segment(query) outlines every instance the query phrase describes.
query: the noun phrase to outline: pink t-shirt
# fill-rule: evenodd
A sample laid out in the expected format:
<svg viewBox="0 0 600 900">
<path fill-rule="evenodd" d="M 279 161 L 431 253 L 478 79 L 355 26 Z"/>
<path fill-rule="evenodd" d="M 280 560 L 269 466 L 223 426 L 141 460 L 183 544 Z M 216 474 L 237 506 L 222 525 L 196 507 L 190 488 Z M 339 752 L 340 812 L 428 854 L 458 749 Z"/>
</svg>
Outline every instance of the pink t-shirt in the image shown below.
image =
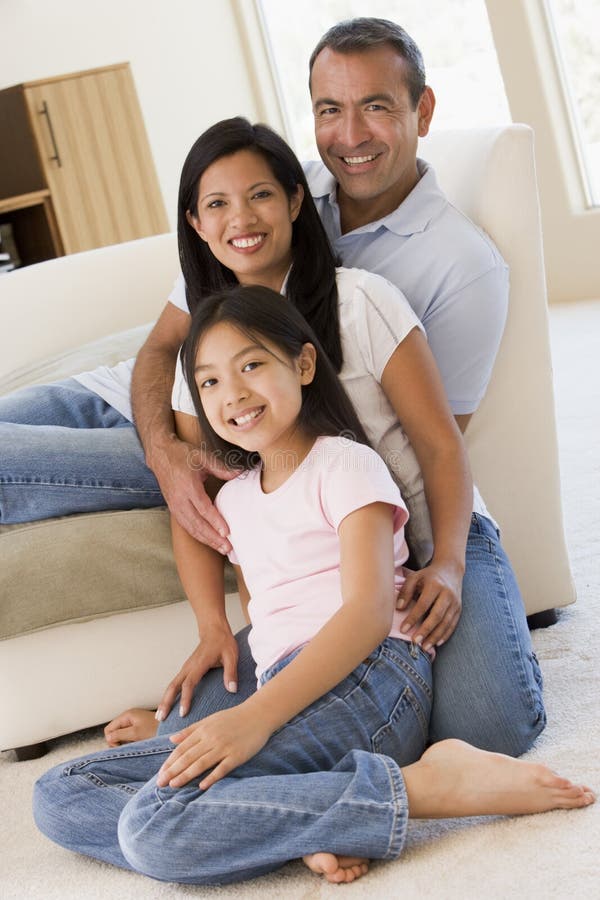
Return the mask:
<svg viewBox="0 0 600 900">
<path fill-rule="evenodd" d="M 241 566 L 250 597 L 249 610 L 252 626 L 249 642 L 257 667 L 257 678 L 274 663 L 311 639 L 342 605 L 338 528 L 343 519 L 354 510 L 378 501 L 394 506 L 395 583 L 398 589 L 404 581 L 403 564 L 408 556 L 403 527 L 409 515 L 397 487 L 383 461 L 371 448 L 341 437 L 320 437 L 304 461 L 278 489 L 266 494 L 262 491 L 259 468 L 242 474 L 222 487 L 215 504 L 228 523 L 233 550 L 229 555 L 231 562 Z M 409 611 L 395 612 L 390 635 L 410 640 L 399 627 Z"/>
</svg>

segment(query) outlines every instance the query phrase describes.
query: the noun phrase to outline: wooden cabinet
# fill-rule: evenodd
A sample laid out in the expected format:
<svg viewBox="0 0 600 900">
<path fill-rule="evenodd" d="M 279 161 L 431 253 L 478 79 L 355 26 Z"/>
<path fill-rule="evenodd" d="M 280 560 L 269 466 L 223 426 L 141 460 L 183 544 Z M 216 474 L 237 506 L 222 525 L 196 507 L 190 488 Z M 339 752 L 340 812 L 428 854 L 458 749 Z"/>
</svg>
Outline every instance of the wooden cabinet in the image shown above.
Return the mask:
<svg viewBox="0 0 600 900">
<path fill-rule="evenodd" d="M 125 63 L 108 67 L 23 84 L 0 91 L 0 220 L 13 222 L 16 240 L 24 263 L 51 256 L 71 253 L 165 232 L 169 227 L 129 66 Z"/>
</svg>

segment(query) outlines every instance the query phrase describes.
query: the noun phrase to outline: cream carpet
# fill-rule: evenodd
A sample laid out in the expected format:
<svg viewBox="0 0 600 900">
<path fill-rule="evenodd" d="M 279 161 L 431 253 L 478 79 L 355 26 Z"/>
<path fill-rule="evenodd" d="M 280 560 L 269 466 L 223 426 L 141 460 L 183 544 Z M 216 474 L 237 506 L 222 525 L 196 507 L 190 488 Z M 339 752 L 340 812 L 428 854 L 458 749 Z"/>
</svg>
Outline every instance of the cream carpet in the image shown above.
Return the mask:
<svg viewBox="0 0 600 900">
<path fill-rule="evenodd" d="M 30 813 L 31 788 L 35 778 L 53 764 L 104 746 L 99 730 L 92 730 L 55 741 L 51 754 L 36 761 L 16 763 L 12 752 L 0 755 L 0 899 L 5 900 L 90 900 L 109 897 L 168 900 L 181 897 L 252 900 L 326 900 L 331 897 L 421 900 L 425 897 L 437 900 L 507 900 L 511 898 L 600 898 L 600 802 L 584 811 L 561 811 L 513 819 L 423 822 L 411 827 L 407 850 L 397 862 L 374 864 L 368 877 L 346 887 L 329 886 L 294 862 L 276 874 L 245 884 L 212 889 L 159 883 L 62 851 L 36 832 Z M 544 672 L 549 725 L 529 757 L 546 761 L 557 771 L 600 790 L 600 725 L 597 662 L 600 652 L 600 368 L 597 346 L 600 336 L 600 301 L 553 308 L 551 318 L 566 526 L 579 603 L 561 612 L 559 623 L 550 629 L 534 632 L 534 642 Z"/>
</svg>

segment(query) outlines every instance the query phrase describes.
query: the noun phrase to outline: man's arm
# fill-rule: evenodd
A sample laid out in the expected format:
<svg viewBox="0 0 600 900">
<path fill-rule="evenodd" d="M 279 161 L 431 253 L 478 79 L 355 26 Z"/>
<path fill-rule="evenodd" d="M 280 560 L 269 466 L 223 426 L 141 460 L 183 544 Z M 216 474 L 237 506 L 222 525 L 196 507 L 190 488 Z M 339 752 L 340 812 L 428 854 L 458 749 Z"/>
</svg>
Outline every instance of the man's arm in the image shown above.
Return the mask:
<svg viewBox="0 0 600 900">
<path fill-rule="evenodd" d="M 155 474 L 166 502 L 170 510 L 182 527 L 198 540 L 222 552 L 229 549 L 226 524 L 207 497 L 203 483 L 209 471 L 216 472 L 216 468 L 195 449 L 194 466 L 190 466 L 190 455 L 194 445 L 177 437 L 171 403 L 171 394 L 178 351 L 189 330 L 190 316 L 169 302 L 165 307 L 148 338 L 138 354 L 132 380 L 132 404 L 134 420 L 145 454 L 147 464 Z"/>
</svg>

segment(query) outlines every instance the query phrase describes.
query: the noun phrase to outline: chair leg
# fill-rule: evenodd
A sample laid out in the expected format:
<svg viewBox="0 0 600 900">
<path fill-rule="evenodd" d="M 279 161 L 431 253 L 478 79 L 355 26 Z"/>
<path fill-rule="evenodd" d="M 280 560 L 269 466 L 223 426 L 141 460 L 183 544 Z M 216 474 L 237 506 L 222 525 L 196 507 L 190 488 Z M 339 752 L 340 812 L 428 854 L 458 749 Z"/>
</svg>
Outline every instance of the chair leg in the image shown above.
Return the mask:
<svg viewBox="0 0 600 900">
<path fill-rule="evenodd" d="M 46 742 L 41 742 L 39 743 L 13 749 L 15 753 L 18 761 L 24 761 L 36 759 L 46 754 L 50 748 Z"/>
<path fill-rule="evenodd" d="M 527 620 L 530 631 L 537 628 L 545 628 L 555 624 L 558 620 L 558 614 L 556 609 L 549 609 L 528 616 Z"/>
</svg>

